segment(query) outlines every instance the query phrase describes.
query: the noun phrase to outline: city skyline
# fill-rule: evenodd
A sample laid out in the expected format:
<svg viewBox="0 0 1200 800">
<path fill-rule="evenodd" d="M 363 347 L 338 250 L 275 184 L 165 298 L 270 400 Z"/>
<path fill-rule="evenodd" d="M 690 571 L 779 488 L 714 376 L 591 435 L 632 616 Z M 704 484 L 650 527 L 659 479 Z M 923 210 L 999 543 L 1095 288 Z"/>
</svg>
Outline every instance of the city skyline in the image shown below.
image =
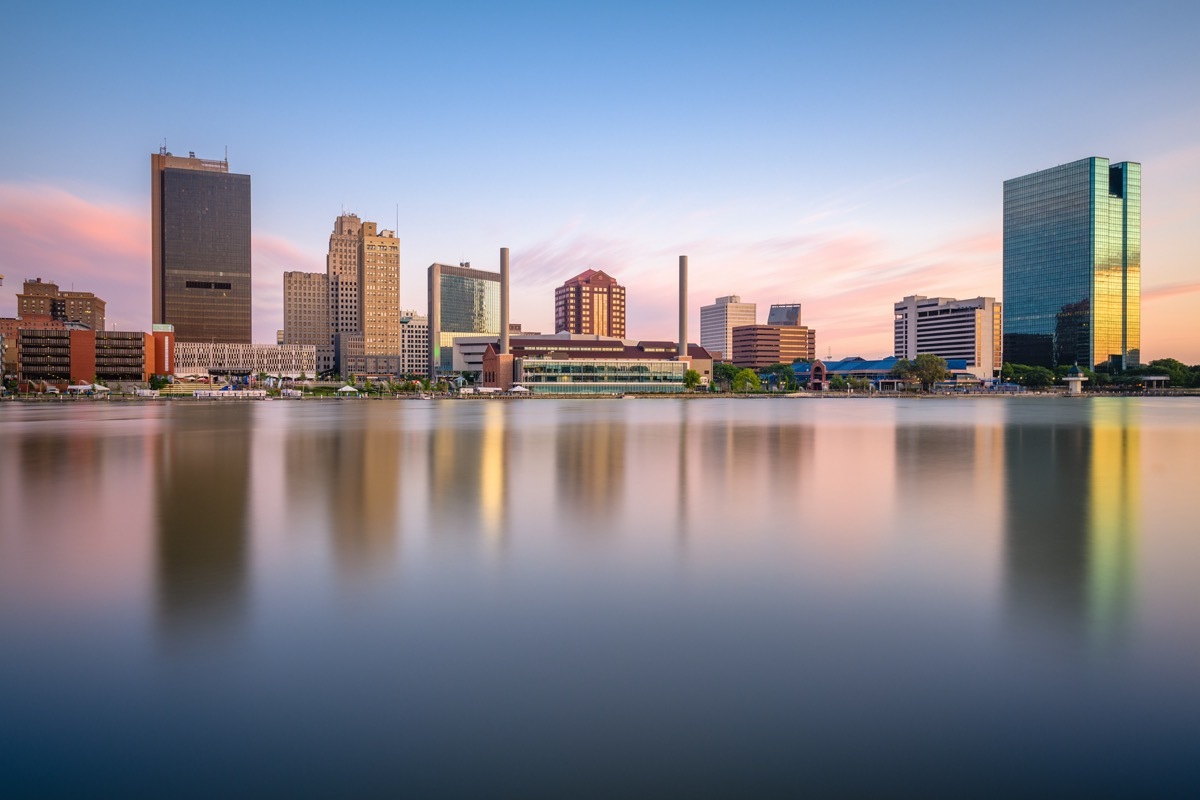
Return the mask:
<svg viewBox="0 0 1200 800">
<path fill-rule="evenodd" d="M 467 261 L 490 271 L 498 246 L 512 247 L 513 320 L 538 331 L 553 327 L 546 292 L 589 265 L 618 275 L 630 291 L 627 329 L 631 338 L 675 338 L 675 254 L 691 254 L 689 339 L 699 341 L 698 308 L 731 293 L 763 306 L 803 296 L 806 317 L 821 333 L 820 354 L 878 356 L 891 350 L 890 304 L 903 295 L 1002 296 L 1002 184 L 1007 179 L 1099 154 L 1144 164 L 1142 361 L 1169 356 L 1200 363 L 1200 343 L 1189 327 L 1188 310 L 1199 294 L 1189 233 L 1200 207 L 1192 187 L 1200 178 L 1200 149 L 1190 140 L 1197 112 L 1181 103 L 1200 61 L 1185 39 L 1199 12 L 1170 6 L 1144 11 L 1120 65 L 1097 67 L 1084 55 L 1119 16 L 1115 3 L 1078 15 L 1068 9 L 964 10 L 945 18 L 903 10 L 801 12 L 771 5 L 744 12 L 699 8 L 688 14 L 627 6 L 544 14 L 532 4 L 506 10 L 405 9 L 407 33 L 399 53 L 319 53 L 326 16 L 295 11 L 275 40 L 258 45 L 257 31 L 276 22 L 267 10 L 193 20 L 195 43 L 141 38 L 142 15 L 129 8 L 79 10 L 46 29 L 30 7 L 13 10 L 14 47 L 0 56 L 9 73 L 31 75 L 2 89 L 6 107 L 22 110 L 0 136 L 0 246 L 6 254 L 0 305 L 11 308 L 21 279 L 40 277 L 106 298 L 110 325 L 124 331 L 149 329 L 150 229 L 143 160 L 160 146 L 210 159 L 229 153 L 239 172 L 253 176 L 253 342 L 271 342 L 282 323 L 282 273 L 323 271 L 331 219 L 344 209 L 397 229 L 403 250 L 400 306 L 421 308 L 426 265 Z M 392 91 L 402 101 L 362 129 L 312 118 L 336 89 L 349 105 Z M 191 92 L 159 92 L 206 63 L 205 33 L 221 36 L 232 55 Z M 411 37 L 451 36 L 465 56 L 450 64 L 427 64 Z M 1124 90 L 1130 111 L 1096 126 L 1091 108 Z M 182 12 L 161 10 L 160 24 Z M 151 60 L 170 68 L 147 73 Z M 1068 24 L 1079 36 L 1057 35 Z"/>
</svg>

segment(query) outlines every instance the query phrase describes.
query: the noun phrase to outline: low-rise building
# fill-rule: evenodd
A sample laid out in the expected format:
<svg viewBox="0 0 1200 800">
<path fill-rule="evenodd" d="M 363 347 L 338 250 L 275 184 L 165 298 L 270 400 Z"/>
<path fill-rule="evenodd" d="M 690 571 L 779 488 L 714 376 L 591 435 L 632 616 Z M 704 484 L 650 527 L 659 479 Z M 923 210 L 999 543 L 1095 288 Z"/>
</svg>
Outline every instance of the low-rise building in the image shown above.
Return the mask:
<svg viewBox="0 0 1200 800">
<path fill-rule="evenodd" d="M 316 348 L 312 345 L 280 345 L 235 343 L 179 342 L 175 345 L 175 374 L 181 377 L 208 375 L 223 375 L 252 376 L 262 374 L 278 377 L 314 377 L 316 373 Z"/>
<path fill-rule="evenodd" d="M 111 331 L 23 328 L 19 331 L 18 374 L 23 381 L 45 381 L 76 384 L 97 381 L 147 381 L 155 371 L 156 364 L 169 364 L 175 359 L 170 350 L 173 343 L 170 338 L 158 337 L 151 333 Z"/>
<path fill-rule="evenodd" d="M 696 344 L 689 344 L 687 358 L 676 359 L 677 343 L 662 341 L 637 341 L 590 335 L 560 333 L 553 336 L 531 336 L 511 337 L 509 356 L 499 356 L 497 338 L 485 343 L 480 358 L 480 379 L 484 386 L 507 390 L 523 381 L 524 375 L 539 376 L 533 379 L 539 384 L 556 383 L 598 386 L 604 383 L 606 392 L 675 391 L 660 387 L 637 389 L 630 384 L 670 384 L 677 373 L 681 391 L 684 373 L 690 369 L 695 370 L 704 384 L 711 381 L 713 359 L 706 349 Z M 585 389 L 566 387 L 563 391 L 582 393 Z M 637 363 L 652 370 L 634 368 Z M 575 366 L 568 368 L 561 365 L 569 362 Z M 659 367 L 668 363 L 676 366 Z M 554 391 L 545 387 L 540 391 Z"/>
<path fill-rule="evenodd" d="M 781 325 L 749 325 L 734 328 L 732 362 L 737 367 L 759 369 L 775 364 L 790 364 L 800 359 L 812 360 L 816 353 L 815 331 L 803 326 Z"/>
</svg>

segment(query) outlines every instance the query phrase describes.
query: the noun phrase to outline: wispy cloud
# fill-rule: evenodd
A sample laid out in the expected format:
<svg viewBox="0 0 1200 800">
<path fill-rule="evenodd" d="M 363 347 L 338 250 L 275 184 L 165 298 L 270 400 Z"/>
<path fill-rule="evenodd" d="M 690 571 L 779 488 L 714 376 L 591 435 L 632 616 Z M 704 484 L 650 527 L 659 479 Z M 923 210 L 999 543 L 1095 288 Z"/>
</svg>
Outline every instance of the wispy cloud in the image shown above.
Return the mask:
<svg viewBox="0 0 1200 800">
<path fill-rule="evenodd" d="M 1194 282 L 1190 283 L 1177 283 L 1158 286 L 1147 289 L 1143 289 L 1141 295 L 1143 300 L 1148 300 L 1152 301 L 1160 299 L 1200 292 L 1200 282 Z"/>
<path fill-rule="evenodd" d="M 15 314 L 15 296 L 23 279 L 39 277 L 59 283 L 60 287 L 92 292 L 106 300 L 109 324 L 131 329 L 149 329 L 150 227 L 147 212 L 118 204 L 92 202 L 58 188 L 39 184 L 0 183 L 0 250 L 5 260 L 2 269 L 7 275 L 3 290 L 3 315 Z"/>
<path fill-rule="evenodd" d="M 0 290 L 0 316 L 16 314 L 15 297 L 24 278 L 42 278 L 59 283 L 60 287 L 92 292 L 106 301 L 109 326 L 121 329 L 148 330 L 150 323 L 151 240 L 148 208 L 95 202 L 53 186 L 38 184 L 0 183 L 0 271 L 6 275 L 5 284 Z M 324 264 L 289 241 L 269 234 L 255 234 L 252 240 L 253 286 L 253 315 L 256 341 L 273 342 L 275 330 L 282 327 L 282 273 L 289 270 L 324 271 Z"/>
<path fill-rule="evenodd" d="M 716 237 L 700 237 L 649 247 L 634 238 L 603 237 L 571 231 L 570 236 L 553 235 L 514 254 L 513 284 L 549 297 L 550 288 L 589 264 L 607 270 L 628 288 L 629 335 L 638 338 L 674 338 L 677 324 L 677 254 L 689 255 L 690 337 L 698 338 L 698 308 L 725 294 L 739 294 L 745 302 L 757 302 L 763 319 L 770 303 L 802 302 L 805 323 L 817 329 L 820 350 L 832 347 L 836 354 L 886 355 L 892 350 L 892 304 L 909 293 L 958 296 L 999 295 L 1001 252 L 1000 236 L 982 231 L 967 232 L 955 239 L 908 253 L 864 230 L 840 229 L 754 240 Z M 544 321 L 550 303 L 524 307 L 518 299 L 513 307 Z"/>
</svg>

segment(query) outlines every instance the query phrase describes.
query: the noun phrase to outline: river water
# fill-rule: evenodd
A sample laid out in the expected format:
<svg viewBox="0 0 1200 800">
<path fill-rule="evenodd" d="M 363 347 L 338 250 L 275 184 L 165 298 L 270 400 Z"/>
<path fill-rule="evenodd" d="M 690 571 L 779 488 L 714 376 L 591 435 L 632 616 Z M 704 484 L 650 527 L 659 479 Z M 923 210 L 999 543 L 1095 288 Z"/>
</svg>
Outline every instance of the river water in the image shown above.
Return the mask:
<svg viewBox="0 0 1200 800">
<path fill-rule="evenodd" d="M 1200 399 L 1027 397 L 933 400 L 344 401 L 3 404 L 0 408 L 0 796 L 751 796 L 807 794 L 1009 796 L 1197 795 L 1200 781 Z"/>
</svg>

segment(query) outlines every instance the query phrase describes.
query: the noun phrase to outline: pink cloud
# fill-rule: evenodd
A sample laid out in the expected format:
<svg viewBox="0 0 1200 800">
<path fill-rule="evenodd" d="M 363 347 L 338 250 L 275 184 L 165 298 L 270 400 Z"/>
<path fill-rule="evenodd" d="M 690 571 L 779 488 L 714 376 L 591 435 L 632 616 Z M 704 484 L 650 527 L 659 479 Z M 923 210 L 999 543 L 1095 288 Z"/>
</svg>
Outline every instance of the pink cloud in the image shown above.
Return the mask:
<svg viewBox="0 0 1200 800">
<path fill-rule="evenodd" d="M 1200 282 L 1194 283 L 1178 283 L 1159 286 L 1148 289 L 1143 289 L 1141 295 L 1143 300 L 1155 301 L 1159 299 L 1200 292 Z"/>
<path fill-rule="evenodd" d="M 94 203 L 50 185 L 0 183 L 0 248 L 10 271 L 0 292 L 4 305 L 0 311 L 5 317 L 16 313 L 15 296 L 23 279 L 40 277 L 58 283 L 60 287 L 93 292 L 106 301 L 109 326 L 137 329 L 149 328 L 150 228 L 146 212 L 113 203 Z M 19 265 L 21 274 L 11 274 L 12 268 Z"/>
<path fill-rule="evenodd" d="M 150 325 L 150 272 L 151 252 L 149 208 L 110 203 L 94 202 L 50 185 L 0 183 L 0 252 L 5 253 L 5 285 L 0 288 L 0 317 L 16 314 L 15 296 L 25 278 L 42 278 L 66 288 L 93 292 L 105 301 L 108 326 L 129 330 L 148 330 Z M 252 241 L 253 277 L 253 315 L 256 341 L 274 342 L 275 330 L 282 326 L 282 273 L 289 270 L 324 271 L 324 263 L 286 240 L 269 234 L 255 234 Z"/>
<path fill-rule="evenodd" d="M 911 293 L 965 297 L 1000 294 L 1001 243 L 999 235 L 978 231 L 907 254 L 864 230 L 834 230 L 748 241 L 707 238 L 684 240 L 674 245 L 646 248 L 633 240 L 576 233 L 572 228 L 569 235 L 554 235 L 514 254 L 514 284 L 550 297 L 552 287 L 589 265 L 605 268 L 627 287 L 630 338 L 673 339 L 677 331 L 677 255 L 689 254 L 689 336 L 696 341 L 699 333 L 698 309 L 720 295 L 735 294 L 758 305 L 763 321 L 770 303 L 802 302 L 805 323 L 817 329 L 821 352 L 832 346 L 835 355 L 889 355 L 892 349 L 892 303 Z M 547 318 L 553 305 L 546 299 L 539 305 L 540 319 Z M 514 297 L 514 307 L 521 313 L 521 302 Z"/>
</svg>

